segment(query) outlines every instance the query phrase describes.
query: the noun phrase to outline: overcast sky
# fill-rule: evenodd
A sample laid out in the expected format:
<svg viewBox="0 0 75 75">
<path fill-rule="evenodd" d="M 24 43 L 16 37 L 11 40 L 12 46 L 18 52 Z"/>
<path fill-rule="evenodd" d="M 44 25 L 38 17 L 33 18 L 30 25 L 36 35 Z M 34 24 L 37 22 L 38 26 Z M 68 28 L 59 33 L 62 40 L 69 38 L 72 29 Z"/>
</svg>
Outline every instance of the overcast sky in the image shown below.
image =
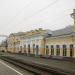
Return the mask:
<svg viewBox="0 0 75 75">
<path fill-rule="evenodd" d="M 33 30 L 38 28 L 42 28 L 47 29 L 54 30 L 66 27 L 66 26 L 73 25 L 73 21 L 71 17 L 70 16 L 70 15 L 75 7 L 75 0 L 0 0 L 0 34 L 3 35 L 1 34 L 9 35 L 10 33 L 19 32 Z"/>
</svg>

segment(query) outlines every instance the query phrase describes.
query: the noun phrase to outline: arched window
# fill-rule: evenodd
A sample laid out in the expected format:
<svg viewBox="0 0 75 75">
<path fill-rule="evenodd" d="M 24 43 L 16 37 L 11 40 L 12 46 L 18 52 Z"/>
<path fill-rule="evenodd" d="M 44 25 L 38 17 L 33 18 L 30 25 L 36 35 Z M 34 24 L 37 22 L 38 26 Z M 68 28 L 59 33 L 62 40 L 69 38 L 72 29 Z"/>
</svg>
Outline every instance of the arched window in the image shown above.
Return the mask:
<svg viewBox="0 0 75 75">
<path fill-rule="evenodd" d="M 46 45 L 46 55 L 49 55 L 49 47 L 50 46 Z"/>
<path fill-rule="evenodd" d="M 70 44 L 70 56 L 73 57 L 74 53 L 74 45 L 72 44 Z"/>
<path fill-rule="evenodd" d="M 58 55 L 59 57 L 60 53 L 60 45 L 56 45 L 56 55 Z"/>
<path fill-rule="evenodd" d="M 22 46 L 20 46 L 19 54 L 20 53 L 22 53 Z"/>
<path fill-rule="evenodd" d="M 30 44 L 28 44 L 28 54 L 30 54 Z"/>
<path fill-rule="evenodd" d="M 65 45 L 63 45 L 63 56 L 66 56 L 67 54 L 67 46 Z"/>
<path fill-rule="evenodd" d="M 33 44 L 33 54 L 35 54 L 35 44 Z"/>
<path fill-rule="evenodd" d="M 55 46 L 51 45 L 51 55 L 54 55 L 54 47 Z"/>
<path fill-rule="evenodd" d="M 26 53 L 26 45 L 24 45 L 24 53 Z"/>
<path fill-rule="evenodd" d="M 36 55 L 39 55 L 39 45 L 36 45 Z"/>
</svg>

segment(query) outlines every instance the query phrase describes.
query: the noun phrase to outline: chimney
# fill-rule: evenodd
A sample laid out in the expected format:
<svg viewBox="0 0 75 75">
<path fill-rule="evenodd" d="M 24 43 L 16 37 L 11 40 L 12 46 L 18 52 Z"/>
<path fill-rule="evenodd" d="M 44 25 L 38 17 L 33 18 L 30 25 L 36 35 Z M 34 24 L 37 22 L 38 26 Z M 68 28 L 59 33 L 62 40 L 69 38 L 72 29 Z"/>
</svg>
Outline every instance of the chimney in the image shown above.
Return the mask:
<svg viewBox="0 0 75 75">
<path fill-rule="evenodd" d="M 71 16 L 74 20 L 74 23 L 73 32 L 75 32 L 75 9 L 73 9 L 73 14 L 72 12 Z"/>
</svg>

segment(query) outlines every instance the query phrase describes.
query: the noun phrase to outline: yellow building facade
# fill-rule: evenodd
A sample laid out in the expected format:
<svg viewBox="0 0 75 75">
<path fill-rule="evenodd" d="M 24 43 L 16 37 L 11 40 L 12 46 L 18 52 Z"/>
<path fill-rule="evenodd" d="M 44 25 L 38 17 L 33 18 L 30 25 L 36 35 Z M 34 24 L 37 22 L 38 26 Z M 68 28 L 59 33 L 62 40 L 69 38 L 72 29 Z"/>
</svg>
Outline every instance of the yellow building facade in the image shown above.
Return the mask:
<svg viewBox="0 0 75 75">
<path fill-rule="evenodd" d="M 18 53 L 19 52 L 20 40 L 23 39 L 24 35 L 24 33 L 22 32 L 17 32 L 19 33 L 14 33 L 10 34 L 8 38 L 7 37 L 8 48 L 8 52 L 14 53 Z"/>
<path fill-rule="evenodd" d="M 75 48 L 74 50 L 75 43 L 74 45 L 75 36 L 68 34 L 70 35 L 66 34 L 68 35 L 63 35 L 59 36 L 55 37 L 57 36 L 51 37 L 46 38 L 46 46 L 45 53 L 46 55 L 57 56 L 71 57 L 75 57 Z M 74 35 L 75 35 L 75 34 L 74 33 Z"/>
</svg>

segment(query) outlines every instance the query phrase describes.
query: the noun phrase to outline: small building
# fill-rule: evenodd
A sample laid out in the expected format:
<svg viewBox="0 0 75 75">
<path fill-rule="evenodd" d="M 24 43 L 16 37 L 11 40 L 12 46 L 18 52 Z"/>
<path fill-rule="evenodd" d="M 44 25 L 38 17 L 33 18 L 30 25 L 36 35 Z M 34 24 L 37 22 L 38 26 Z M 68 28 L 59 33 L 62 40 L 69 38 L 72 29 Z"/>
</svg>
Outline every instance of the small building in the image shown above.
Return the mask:
<svg viewBox="0 0 75 75">
<path fill-rule="evenodd" d="M 24 35 L 24 32 L 17 32 L 19 33 L 14 33 L 10 34 L 8 38 L 7 37 L 8 48 L 8 52 L 14 53 L 18 53 L 19 52 L 20 40 L 23 39 Z"/>
</svg>

